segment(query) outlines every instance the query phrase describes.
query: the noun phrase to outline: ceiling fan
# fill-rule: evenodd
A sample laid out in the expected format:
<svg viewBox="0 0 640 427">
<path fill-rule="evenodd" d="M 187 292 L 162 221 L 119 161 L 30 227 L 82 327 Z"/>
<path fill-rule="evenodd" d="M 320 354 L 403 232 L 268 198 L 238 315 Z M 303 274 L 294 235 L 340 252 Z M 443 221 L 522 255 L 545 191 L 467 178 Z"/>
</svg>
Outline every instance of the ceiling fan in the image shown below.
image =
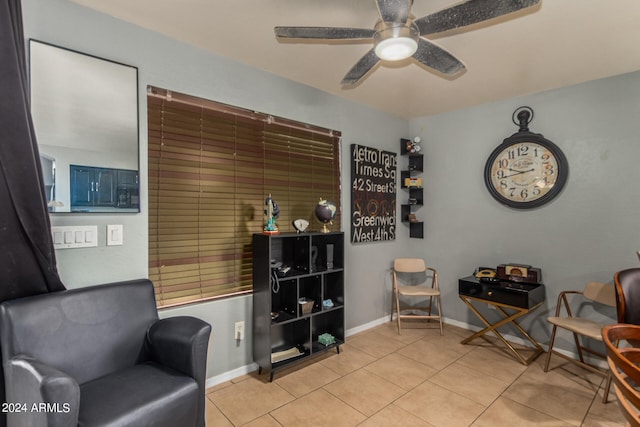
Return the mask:
<svg viewBox="0 0 640 427">
<path fill-rule="evenodd" d="M 365 54 L 349 71 L 342 80 L 342 85 L 353 85 L 360 81 L 380 60 L 389 61 L 397 61 L 411 57 L 423 64 L 446 75 L 454 76 L 465 69 L 464 64 L 450 53 L 424 36 L 467 26 L 498 17 L 538 4 L 541 0 L 469 0 L 415 20 L 411 12 L 412 0 L 376 0 L 380 18 L 373 29 L 326 27 L 274 27 L 276 38 L 289 39 L 339 40 L 351 40 L 355 41 L 370 40 L 374 42 L 374 47 Z"/>
</svg>

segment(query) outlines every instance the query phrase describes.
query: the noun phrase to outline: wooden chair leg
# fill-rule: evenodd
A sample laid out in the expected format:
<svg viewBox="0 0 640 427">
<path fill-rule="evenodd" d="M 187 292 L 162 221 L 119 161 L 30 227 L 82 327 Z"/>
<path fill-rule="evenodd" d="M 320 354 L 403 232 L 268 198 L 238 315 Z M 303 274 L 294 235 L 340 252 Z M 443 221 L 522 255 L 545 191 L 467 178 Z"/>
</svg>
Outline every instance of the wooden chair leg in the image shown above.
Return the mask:
<svg viewBox="0 0 640 427">
<path fill-rule="evenodd" d="M 544 372 L 548 372 L 548 370 L 552 353 L 553 346 L 556 334 L 557 328 L 555 324 L 552 329 L 552 332 L 550 342 L 548 348 L 547 357 L 546 359 L 544 368 Z"/>
<path fill-rule="evenodd" d="M 437 302 L 438 310 L 440 325 L 440 334 L 443 335 L 443 323 L 442 314 L 441 297 L 438 295 L 436 298 Z"/>
<path fill-rule="evenodd" d="M 392 292 L 391 310 L 390 322 L 393 322 L 393 317 L 395 306 L 395 289 L 393 289 Z"/>
<path fill-rule="evenodd" d="M 583 348 L 581 344 L 580 343 L 578 335 L 575 333 L 573 333 L 575 343 L 578 353 L 580 362 L 585 363 L 582 348 Z"/>
<path fill-rule="evenodd" d="M 607 371 L 606 378 L 605 386 L 604 390 L 603 403 L 607 404 L 608 400 L 608 396 L 610 391 L 612 380 L 612 373 Z"/>
<path fill-rule="evenodd" d="M 400 308 L 399 295 L 396 295 L 396 302 L 397 318 L 398 332 L 400 336 L 401 334 L 401 313 Z"/>
</svg>

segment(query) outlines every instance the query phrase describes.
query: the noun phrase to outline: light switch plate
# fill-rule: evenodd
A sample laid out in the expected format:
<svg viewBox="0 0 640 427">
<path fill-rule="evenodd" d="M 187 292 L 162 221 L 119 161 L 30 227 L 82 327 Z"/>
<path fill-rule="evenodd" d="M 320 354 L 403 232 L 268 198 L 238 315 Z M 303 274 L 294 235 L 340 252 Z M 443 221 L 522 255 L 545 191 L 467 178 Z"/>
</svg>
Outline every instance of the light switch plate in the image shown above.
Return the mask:
<svg viewBox="0 0 640 427">
<path fill-rule="evenodd" d="M 52 229 L 52 236 L 55 249 L 84 248 L 87 247 L 96 247 L 98 242 L 97 235 L 97 226 L 54 226 Z"/>
<path fill-rule="evenodd" d="M 123 245 L 123 224 L 117 225 L 107 225 L 107 246 L 119 245 Z"/>
</svg>

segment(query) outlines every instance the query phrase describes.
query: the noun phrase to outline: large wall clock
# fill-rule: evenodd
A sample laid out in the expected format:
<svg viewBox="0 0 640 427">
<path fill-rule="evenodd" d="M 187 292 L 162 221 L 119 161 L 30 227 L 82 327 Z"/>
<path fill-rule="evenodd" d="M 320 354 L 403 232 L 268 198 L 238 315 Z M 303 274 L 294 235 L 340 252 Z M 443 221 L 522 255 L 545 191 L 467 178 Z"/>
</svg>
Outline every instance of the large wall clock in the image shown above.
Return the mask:
<svg viewBox="0 0 640 427">
<path fill-rule="evenodd" d="M 560 193 L 567 180 L 568 174 L 568 162 L 560 148 L 540 134 L 529 132 L 528 125 L 533 117 L 533 110 L 528 107 L 521 107 L 514 112 L 512 119 L 520 128 L 518 132 L 507 138 L 491 153 L 485 165 L 484 176 L 486 186 L 492 196 L 501 203 L 507 206 L 518 209 L 528 209 L 538 207 L 550 201 Z M 514 121 L 517 113 L 518 124 Z"/>
</svg>

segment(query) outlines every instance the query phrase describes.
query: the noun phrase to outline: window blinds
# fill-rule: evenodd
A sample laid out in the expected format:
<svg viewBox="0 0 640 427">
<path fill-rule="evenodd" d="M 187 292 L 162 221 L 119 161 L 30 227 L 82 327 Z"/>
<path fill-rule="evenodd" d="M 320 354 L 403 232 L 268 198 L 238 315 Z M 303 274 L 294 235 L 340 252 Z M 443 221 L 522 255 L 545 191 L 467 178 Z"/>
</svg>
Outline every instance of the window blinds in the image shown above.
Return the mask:
<svg viewBox="0 0 640 427">
<path fill-rule="evenodd" d="M 250 292 L 252 288 L 252 234 L 262 232 L 264 221 L 264 200 L 270 193 L 281 209 L 277 223 L 281 232 L 293 231 L 291 222 L 299 217 L 309 220 L 313 228 L 320 229 L 321 225 L 313 218 L 313 210 L 320 198 L 328 199 L 340 207 L 340 168 L 339 149 L 340 133 L 241 109 L 162 89 L 149 87 L 148 97 L 149 275 L 156 287 L 158 306 L 169 306 Z M 339 214 L 331 229 L 341 229 Z"/>
</svg>

